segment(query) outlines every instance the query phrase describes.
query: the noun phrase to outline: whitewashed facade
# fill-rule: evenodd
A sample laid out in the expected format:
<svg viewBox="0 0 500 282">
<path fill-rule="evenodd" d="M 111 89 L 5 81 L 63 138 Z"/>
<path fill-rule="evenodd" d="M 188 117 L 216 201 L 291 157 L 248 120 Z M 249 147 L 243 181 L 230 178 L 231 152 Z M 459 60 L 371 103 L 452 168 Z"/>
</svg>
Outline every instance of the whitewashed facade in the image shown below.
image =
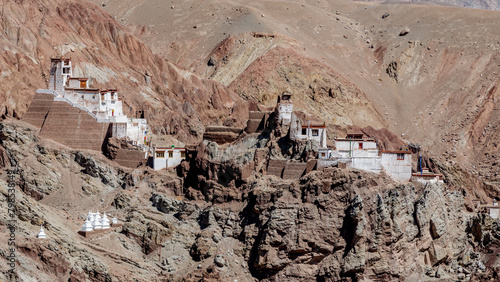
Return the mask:
<svg viewBox="0 0 500 282">
<path fill-rule="evenodd" d="M 291 117 L 290 128 L 290 140 L 310 140 L 318 142 L 319 148 L 327 148 L 327 139 L 326 124 L 319 125 L 313 124 L 302 125 L 301 121 L 296 115 L 292 113 Z"/>
<path fill-rule="evenodd" d="M 291 95 L 286 93 L 282 93 L 282 94 L 278 96 L 277 111 L 278 109 L 278 122 L 284 125 L 289 125 L 291 121 L 291 116 L 293 112 L 293 103 L 291 99 Z"/>
<path fill-rule="evenodd" d="M 119 97 L 116 89 L 101 89 L 89 88 L 89 79 L 84 77 L 72 77 L 72 68 L 71 59 L 67 58 L 53 58 L 51 61 L 51 66 L 49 84 L 49 90 L 54 91 L 56 96 L 55 101 L 64 101 L 74 106 L 85 110 L 92 114 L 99 122 L 109 122 L 113 124 L 113 137 L 123 138 L 135 145 L 144 144 L 147 130 L 147 123 L 145 119 L 129 119 L 123 111 L 123 100 Z"/>
<path fill-rule="evenodd" d="M 412 176 L 412 172 L 411 170 L 412 166 L 411 159 L 411 152 L 407 151 L 382 151 L 381 165 L 386 173 L 392 178 L 398 181 L 405 182 L 409 181 Z"/>
<path fill-rule="evenodd" d="M 492 218 L 497 219 L 499 218 L 499 213 L 500 215 L 498 203 L 494 202 L 492 205 L 492 206 L 487 207 L 488 211 L 488 213 Z"/>
<path fill-rule="evenodd" d="M 164 147 L 157 147 L 154 149 L 153 160 L 153 169 L 158 170 L 174 167 L 180 164 L 186 157 L 186 148 Z"/>
</svg>

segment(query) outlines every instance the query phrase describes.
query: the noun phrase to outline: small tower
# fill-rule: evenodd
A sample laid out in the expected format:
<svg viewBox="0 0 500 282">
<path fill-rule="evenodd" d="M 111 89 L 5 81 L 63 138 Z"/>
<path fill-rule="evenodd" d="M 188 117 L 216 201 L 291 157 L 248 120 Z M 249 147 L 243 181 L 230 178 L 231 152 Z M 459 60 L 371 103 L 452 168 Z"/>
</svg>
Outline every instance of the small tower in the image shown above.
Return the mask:
<svg viewBox="0 0 500 282">
<path fill-rule="evenodd" d="M 37 236 L 37 238 L 43 239 L 46 238 L 46 235 L 42 226 L 41 226 L 40 230 Z"/>
<path fill-rule="evenodd" d="M 51 64 L 49 84 L 48 90 L 53 90 L 57 92 L 61 92 L 65 90 L 66 83 L 71 75 L 72 77 L 72 72 L 71 59 L 62 57 L 57 57 L 55 58 L 51 58 Z"/>
<path fill-rule="evenodd" d="M 291 99 L 291 94 L 284 92 L 278 96 L 277 108 L 278 112 L 278 122 L 285 125 L 289 125 L 291 121 L 291 117 L 293 110 L 293 103 Z"/>
<path fill-rule="evenodd" d="M 103 229 L 109 229 L 110 227 L 110 221 L 107 217 L 105 211 L 101 220 L 102 228 Z"/>
</svg>

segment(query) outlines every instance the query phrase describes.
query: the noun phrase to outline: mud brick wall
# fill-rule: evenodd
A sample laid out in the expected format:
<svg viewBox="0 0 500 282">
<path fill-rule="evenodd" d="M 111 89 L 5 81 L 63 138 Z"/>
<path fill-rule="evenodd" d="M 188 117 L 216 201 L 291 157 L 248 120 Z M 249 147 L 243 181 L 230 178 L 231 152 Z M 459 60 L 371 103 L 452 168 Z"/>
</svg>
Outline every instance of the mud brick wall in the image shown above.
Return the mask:
<svg viewBox="0 0 500 282">
<path fill-rule="evenodd" d="M 283 174 L 283 171 L 287 163 L 287 161 L 285 160 L 269 160 L 267 168 L 267 174 L 270 175 L 274 175 L 281 178 Z"/>
<path fill-rule="evenodd" d="M 281 177 L 285 180 L 288 180 L 297 179 L 304 175 L 307 167 L 307 163 L 287 163 L 284 169 L 283 176 Z"/>
<path fill-rule="evenodd" d="M 54 101 L 54 95 L 50 94 L 41 94 L 37 93 L 34 97 L 24 117 L 23 116 L 23 121 L 27 122 L 39 128 L 39 130 L 42 126 L 46 117 L 50 110 Z"/>
<path fill-rule="evenodd" d="M 113 160 L 115 161 L 119 164 L 126 167 L 131 168 L 135 168 L 146 162 L 145 154 L 143 151 L 126 149 L 121 148 L 117 150 L 116 158 Z"/>
<path fill-rule="evenodd" d="M 249 120 L 247 121 L 247 125 L 245 129 L 245 132 L 250 133 L 255 133 L 262 130 L 266 127 L 266 124 L 270 114 L 270 112 L 249 111 Z"/>
<path fill-rule="evenodd" d="M 65 102 L 54 101 L 41 129 L 40 134 L 41 137 L 48 138 L 67 146 L 76 149 L 86 149 L 100 151 L 107 135 L 110 124 L 108 123 L 99 123 L 90 115 L 86 112 L 77 108 L 72 107 L 71 105 Z"/>
</svg>

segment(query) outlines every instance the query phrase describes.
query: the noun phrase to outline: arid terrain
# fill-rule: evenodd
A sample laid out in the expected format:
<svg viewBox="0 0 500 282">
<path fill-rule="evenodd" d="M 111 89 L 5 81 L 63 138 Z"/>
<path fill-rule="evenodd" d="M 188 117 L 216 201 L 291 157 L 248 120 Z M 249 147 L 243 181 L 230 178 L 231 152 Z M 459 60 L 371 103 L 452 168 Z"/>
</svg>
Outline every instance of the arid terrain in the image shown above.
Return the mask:
<svg viewBox="0 0 500 282">
<path fill-rule="evenodd" d="M 330 0 L 247 1 L 113 0 L 69 1 L 57 0 L 19 1 L 3 0 L 0 37 L 0 110 L 1 226 L 0 279 L 8 280 L 8 169 L 19 168 L 15 175 L 16 259 L 14 281 L 308 281 L 412 281 L 497 280 L 500 274 L 500 228 L 497 221 L 474 210 L 475 200 L 487 205 L 500 197 L 500 15 L 498 1 L 452 1 L 456 7 L 441 5 L 443 1 L 389 1 L 385 2 Z M 78 151 L 39 136 L 36 128 L 22 121 L 37 88 L 47 88 L 50 58 L 60 55 L 72 58 L 75 75 L 90 77 L 95 87 L 116 87 L 131 115 L 142 110 L 152 133 L 192 146 L 195 152 L 176 169 L 156 171 L 144 166 L 133 169 L 123 167 L 94 151 Z M 427 185 L 395 182 L 386 176 L 342 168 L 312 172 L 296 180 L 280 179 L 265 173 L 270 159 L 309 159 L 314 144 L 287 141 L 280 128 L 261 134 L 241 135 L 234 144 L 219 145 L 202 139 L 206 126 L 245 127 L 251 108 L 274 108 L 279 93 L 291 93 L 295 109 L 310 119 L 326 122 L 329 141 L 353 130 L 375 137 L 385 148 L 405 144 L 419 147 L 427 166 L 445 176 L 445 184 Z M 117 217 L 123 226 L 101 236 L 85 238 L 77 234 L 89 209 L 103 211 Z M 44 226 L 48 239 L 36 239 L 40 225 Z"/>
</svg>

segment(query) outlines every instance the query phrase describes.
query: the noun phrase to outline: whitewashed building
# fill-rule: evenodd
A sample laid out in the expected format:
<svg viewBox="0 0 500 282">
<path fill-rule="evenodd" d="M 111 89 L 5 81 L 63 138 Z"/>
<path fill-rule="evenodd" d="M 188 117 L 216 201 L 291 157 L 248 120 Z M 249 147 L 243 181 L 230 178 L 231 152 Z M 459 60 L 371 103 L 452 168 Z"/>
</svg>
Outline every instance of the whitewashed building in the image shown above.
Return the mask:
<svg viewBox="0 0 500 282">
<path fill-rule="evenodd" d="M 186 148 L 166 147 L 154 147 L 153 162 L 153 169 L 158 170 L 174 167 L 180 164 L 186 157 Z"/>
<path fill-rule="evenodd" d="M 327 139 L 326 124 L 311 124 L 308 120 L 307 124 L 302 124 L 302 121 L 293 113 L 291 114 L 290 131 L 290 140 L 310 140 L 318 142 L 319 148 L 327 148 Z"/>
<path fill-rule="evenodd" d="M 335 141 L 336 151 L 343 157 L 378 157 L 378 153 L 376 141 L 372 138 L 365 138 L 363 133 L 348 133 L 346 138 L 336 138 Z"/>
<path fill-rule="evenodd" d="M 278 114 L 278 122 L 284 125 L 289 125 L 291 121 L 291 116 L 293 112 L 293 103 L 291 99 L 291 94 L 283 93 L 282 94 L 278 96 L 277 108 Z"/>
<path fill-rule="evenodd" d="M 147 123 L 145 119 L 136 119 L 138 118 L 129 119 L 123 111 L 123 99 L 119 97 L 116 89 L 105 89 L 89 88 L 89 79 L 84 77 L 72 77 L 72 68 L 71 59 L 62 57 L 61 58 L 51 58 L 51 65 L 49 85 L 49 91 L 53 91 L 55 96 L 54 101 L 64 101 L 74 106 L 87 111 L 95 117 L 98 122 L 108 122 L 112 123 L 112 137 L 125 138 L 131 143 L 135 145 L 144 144 L 147 128 Z"/>
<path fill-rule="evenodd" d="M 409 181 L 412 177 L 412 173 L 411 152 L 409 151 L 382 151 L 382 155 L 381 164 L 385 172 L 392 178 L 398 181 L 405 182 Z"/>
<path fill-rule="evenodd" d="M 378 151 L 376 141 L 372 138 L 364 137 L 363 133 L 348 133 L 346 138 L 336 138 L 335 141 L 336 149 L 335 153 L 339 156 L 339 161 L 346 164 L 346 167 L 354 168 L 376 173 L 381 173 L 381 158 Z"/>
<path fill-rule="evenodd" d="M 318 169 L 334 166 L 342 166 L 348 168 L 353 168 L 375 173 L 379 173 L 384 171 L 392 178 L 398 181 L 409 181 L 412 175 L 411 158 L 411 151 L 383 151 L 380 155 L 377 147 L 377 143 L 375 139 L 366 137 L 361 133 L 348 133 L 345 138 L 335 138 L 336 149 L 334 150 L 328 148 L 319 150 L 317 165 Z"/>
<path fill-rule="evenodd" d="M 497 202 L 493 202 L 494 203 L 490 206 L 487 206 L 488 212 L 488 213 L 492 218 L 497 219 L 499 218 L 499 213 L 500 215 L 499 209 L 500 207 Z"/>
</svg>

